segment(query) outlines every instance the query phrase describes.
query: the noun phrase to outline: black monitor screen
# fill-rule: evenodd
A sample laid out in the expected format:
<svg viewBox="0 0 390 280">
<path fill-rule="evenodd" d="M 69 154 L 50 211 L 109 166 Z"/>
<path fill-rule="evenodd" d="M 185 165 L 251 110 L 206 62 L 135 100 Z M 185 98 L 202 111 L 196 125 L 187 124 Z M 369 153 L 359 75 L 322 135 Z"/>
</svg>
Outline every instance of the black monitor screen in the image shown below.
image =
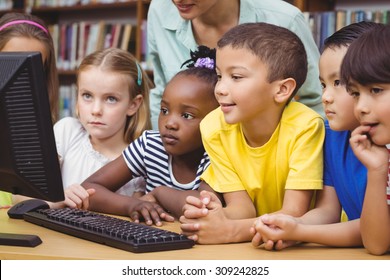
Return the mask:
<svg viewBox="0 0 390 280">
<path fill-rule="evenodd" d="M 64 200 L 64 194 L 59 163 L 57 154 L 51 118 L 45 75 L 40 52 L 0 52 L 0 190 L 55 202 Z"/>
</svg>

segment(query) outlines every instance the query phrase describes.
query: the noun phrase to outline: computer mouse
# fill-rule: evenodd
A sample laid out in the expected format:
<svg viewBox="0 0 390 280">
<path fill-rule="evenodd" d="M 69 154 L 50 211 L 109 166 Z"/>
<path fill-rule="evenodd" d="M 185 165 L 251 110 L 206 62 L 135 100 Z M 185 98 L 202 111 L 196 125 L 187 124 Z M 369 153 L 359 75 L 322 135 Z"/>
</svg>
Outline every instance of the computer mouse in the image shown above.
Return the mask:
<svg viewBox="0 0 390 280">
<path fill-rule="evenodd" d="M 36 199 L 29 199 L 20 202 L 16 204 L 9 209 L 7 213 L 10 218 L 19 219 L 23 219 L 23 215 L 28 212 L 33 211 L 39 209 L 48 209 L 49 207 L 48 203 L 42 200 Z"/>
</svg>

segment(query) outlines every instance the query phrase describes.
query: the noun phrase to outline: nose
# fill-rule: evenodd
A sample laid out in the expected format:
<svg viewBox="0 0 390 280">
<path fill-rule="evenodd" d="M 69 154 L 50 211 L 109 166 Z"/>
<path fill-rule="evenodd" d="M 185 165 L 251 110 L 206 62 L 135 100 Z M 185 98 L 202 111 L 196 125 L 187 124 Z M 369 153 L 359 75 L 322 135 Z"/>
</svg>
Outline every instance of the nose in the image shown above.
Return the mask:
<svg viewBox="0 0 390 280">
<path fill-rule="evenodd" d="M 214 92 L 215 94 L 215 96 L 226 96 L 228 91 L 227 92 L 227 88 L 225 84 L 225 83 L 222 82 L 222 80 L 219 80 L 216 84 Z"/>
<path fill-rule="evenodd" d="M 99 100 L 95 100 L 92 105 L 92 114 L 95 115 L 101 115 L 102 113 L 102 104 Z"/>
<path fill-rule="evenodd" d="M 179 125 L 177 119 L 177 117 L 176 117 L 171 114 L 171 115 L 165 117 L 165 128 L 169 130 L 178 130 Z"/>
<path fill-rule="evenodd" d="M 324 104 L 328 104 L 333 102 L 334 100 L 333 94 L 331 93 L 329 89 L 325 89 L 324 91 L 323 89 L 322 99 L 322 103 Z"/>
<path fill-rule="evenodd" d="M 360 94 L 359 99 L 356 101 L 354 110 L 355 112 L 356 117 L 364 115 L 369 114 L 371 110 L 370 107 L 370 98 L 364 94 Z"/>
</svg>

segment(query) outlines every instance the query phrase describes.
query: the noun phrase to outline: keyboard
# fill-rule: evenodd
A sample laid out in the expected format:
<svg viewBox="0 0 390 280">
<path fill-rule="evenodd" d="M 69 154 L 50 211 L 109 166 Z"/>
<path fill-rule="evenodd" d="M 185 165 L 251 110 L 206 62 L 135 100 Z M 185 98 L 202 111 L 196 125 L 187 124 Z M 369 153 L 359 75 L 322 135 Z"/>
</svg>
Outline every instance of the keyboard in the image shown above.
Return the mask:
<svg viewBox="0 0 390 280">
<path fill-rule="evenodd" d="M 194 241 L 181 234 L 142 224 L 132 222 L 118 218 L 89 211 L 69 208 L 63 208 L 61 209 L 40 209 L 30 212 L 25 213 L 23 217 L 25 221 L 73 236 L 124 250 L 136 253 L 186 249 L 193 247 L 195 245 Z"/>
</svg>

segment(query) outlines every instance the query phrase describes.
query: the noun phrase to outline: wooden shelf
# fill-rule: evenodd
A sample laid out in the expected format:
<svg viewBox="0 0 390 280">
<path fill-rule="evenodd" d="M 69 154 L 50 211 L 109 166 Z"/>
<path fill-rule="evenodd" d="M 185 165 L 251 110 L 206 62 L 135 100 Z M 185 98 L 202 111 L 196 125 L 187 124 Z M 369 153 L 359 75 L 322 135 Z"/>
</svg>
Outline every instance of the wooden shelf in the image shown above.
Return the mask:
<svg viewBox="0 0 390 280">
<path fill-rule="evenodd" d="M 289 2 L 297 7 L 302 11 L 313 11 L 311 12 L 318 11 L 322 11 L 333 10 L 335 5 L 336 0 L 325 0 L 327 1 L 320 0 L 322 1 L 316 0 L 293 0 L 291 1 L 287 1 Z"/>
<path fill-rule="evenodd" d="M 42 15 L 46 17 L 49 15 L 51 16 L 55 16 L 59 14 L 72 13 L 79 13 L 92 12 L 100 10 L 115 10 L 120 9 L 135 8 L 138 4 L 138 0 L 127 2 L 121 2 L 109 3 L 105 4 L 99 3 L 84 5 L 79 4 L 70 6 L 48 6 L 36 7 L 32 8 L 30 12 L 38 16 Z M 148 1 L 140 1 L 146 3 Z"/>
</svg>

